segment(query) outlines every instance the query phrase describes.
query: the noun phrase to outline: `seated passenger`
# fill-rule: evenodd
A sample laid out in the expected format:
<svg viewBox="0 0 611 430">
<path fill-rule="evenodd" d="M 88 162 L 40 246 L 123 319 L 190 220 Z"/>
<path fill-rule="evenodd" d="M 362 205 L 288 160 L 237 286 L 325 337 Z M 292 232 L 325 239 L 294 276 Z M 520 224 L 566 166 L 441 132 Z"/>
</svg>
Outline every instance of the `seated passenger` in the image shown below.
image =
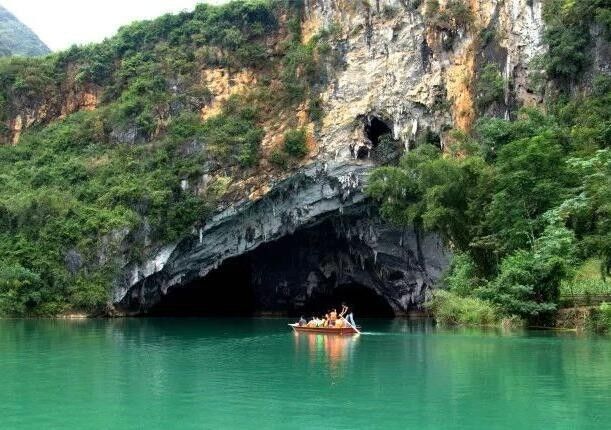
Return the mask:
<svg viewBox="0 0 611 430">
<path fill-rule="evenodd" d="M 329 314 L 329 327 L 334 327 L 337 320 L 337 313 L 336 309 L 332 309 L 330 313 Z"/>
<path fill-rule="evenodd" d="M 312 327 L 310 328 L 317 327 L 317 324 L 316 317 L 312 317 L 312 319 L 307 323 L 307 327 Z"/>
<path fill-rule="evenodd" d="M 303 316 L 301 316 L 298 322 L 298 325 L 300 326 L 304 326 L 308 323 L 307 322 Z"/>
<path fill-rule="evenodd" d="M 335 323 L 337 320 L 337 311 L 334 309 L 333 309 L 329 311 L 328 327 L 335 327 Z"/>
</svg>

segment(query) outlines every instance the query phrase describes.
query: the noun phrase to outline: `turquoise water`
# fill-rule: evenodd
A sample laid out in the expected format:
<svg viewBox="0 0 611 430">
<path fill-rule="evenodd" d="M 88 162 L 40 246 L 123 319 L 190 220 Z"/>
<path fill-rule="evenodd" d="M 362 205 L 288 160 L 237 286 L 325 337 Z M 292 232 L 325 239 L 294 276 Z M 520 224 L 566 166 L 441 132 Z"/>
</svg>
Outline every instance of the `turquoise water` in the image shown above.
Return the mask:
<svg viewBox="0 0 611 430">
<path fill-rule="evenodd" d="M 5 429 L 317 429 L 413 429 L 611 429 L 611 339 L 579 337 L 571 333 L 528 332 L 509 334 L 471 330 L 437 330 L 425 321 L 362 321 L 367 332 L 355 339 L 290 333 L 283 319 L 214 320 L 210 319 L 127 319 L 83 321 L 0 321 L 0 428 Z"/>
</svg>

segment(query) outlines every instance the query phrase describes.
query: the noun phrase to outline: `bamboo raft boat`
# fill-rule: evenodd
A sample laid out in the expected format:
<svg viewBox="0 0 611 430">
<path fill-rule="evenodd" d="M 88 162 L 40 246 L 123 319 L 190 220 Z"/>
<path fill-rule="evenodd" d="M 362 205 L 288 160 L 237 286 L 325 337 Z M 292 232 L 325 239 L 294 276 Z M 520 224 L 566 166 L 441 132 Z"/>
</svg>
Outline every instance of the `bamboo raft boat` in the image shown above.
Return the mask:
<svg viewBox="0 0 611 430">
<path fill-rule="evenodd" d="M 293 324 L 288 324 L 295 332 L 300 333 L 312 333 L 332 335 L 350 335 L 359 334 L 360 332 L 357 327 L 350 326 L 346 327 L 339 328 L 329 327 L 315 327 L 301 326 L 297 323 L 291 323 Z"/>
</svg>

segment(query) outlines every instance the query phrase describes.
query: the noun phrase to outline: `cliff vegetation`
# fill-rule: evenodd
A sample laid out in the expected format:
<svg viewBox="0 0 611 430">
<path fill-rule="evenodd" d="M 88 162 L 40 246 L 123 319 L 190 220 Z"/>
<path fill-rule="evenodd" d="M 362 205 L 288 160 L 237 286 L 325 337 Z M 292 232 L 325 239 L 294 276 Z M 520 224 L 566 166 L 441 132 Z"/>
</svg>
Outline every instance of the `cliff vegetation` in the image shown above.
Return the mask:
<svg viewBox="0 0 611 430">
<path fill-rule="evenodd" d="M 321 78 L 318 65 L 327 50 L 322 33 L 302 44 L 299 7 L 290 2 L 238 1 L 222 6 L 199 5 L 191 12 L 131 24 L 103 43 L 77 47 L 41 58 L 14 57 L 0 60 L 0 117 L 5 141 L 11 141 L 13 131 L 5 125 L 17 115 L 25 114 L 23 131 L 18 134 L 19 145 L 0 145 L 0 313 L 16 315 L 51 315 L 75 309 L 91 313 L 102 312 L 109 301 L 109 292 L 118 270 L 129 261 L 140 262 L 146 250 L 171 242 L 205 220 L 223 195 L 230 201 L 231 185 L 255 176 L 263 160 L 261 145 L 269 119 L 295 107 L 314 97 L 314 86 Z M 220 105 L 211 111 L 211 89 L 202 83 L 202 73 L 211 71 L 220 75 L 255 74 L 247 91 L 228 95 Z M 307 152 L 303 128 L 286 133 L 286 143 L 277 149 L 289 161 L 301 159 Z M 70 105 L 69 98 L 78 93 L 90 96 L 93 106 Z"/>
<path fill-rule="evenodd" d="M 589 93 L 574 97 L 560 96 L 548 105 L 545 112 L 525 108 L 515 121 L 493 118 L 480 118 L 471 135 L 454 133 L 455 142 L 447 154 L 432 145 L 422 145 L 403 157 L 399 165 L 379 168 L 372 174 L 368 193 L 380 203 L 383 215 L 401 225 L 415 224 L 425 229 L 441 232 L 456 253 L 452 266 L 445 280 L 447 291 L 437 293 L 430 306 L 442 321 L 467 324 L 489 324 L 504 318 L 518 317 L 534 324 L 548 324 L 559 303 L 562 293 L 577 283 L 588 294 L 608 295 L 611 291 L 608 278 L 611 273 L 611 191 L 610 110 L 611 78 L 598 75 Z M 599 270 L 574 282 L 575 268 L 593 261 Z"/>
</svg>

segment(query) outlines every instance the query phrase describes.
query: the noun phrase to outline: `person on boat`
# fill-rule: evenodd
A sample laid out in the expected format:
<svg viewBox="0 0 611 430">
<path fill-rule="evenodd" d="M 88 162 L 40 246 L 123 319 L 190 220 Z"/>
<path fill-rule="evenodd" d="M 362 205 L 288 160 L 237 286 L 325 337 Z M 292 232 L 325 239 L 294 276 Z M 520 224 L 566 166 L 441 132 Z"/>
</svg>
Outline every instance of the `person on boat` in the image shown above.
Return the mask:
<svg viewBox="0 0 611 430">
<path fill-rule="evenodd" d="M 308 327 L 312 328 L 317 327 L 317 319 L 315 316 L 307 323 L 307 327 Z"/>
<path fill-rule="evenodd" d="M 350 325 L 355 327 L 356 325 L 353 318 L 353 313 L 351 308 L 344 302 L 342 304 L 342 309 L 340 313 L 340 318 L 345 318 Z"/>
<path fill-rule="evenodd" d="M 301 326 L 306 326 L 307 322 L 303 316 L 301 316 L 298 322 L 298 325 Z"/>
<path fill-rule="evenodd" d="M 324 317 L 323 324 L 322 322 L 322 327 L 328 327 L 329 325 L 329 312 L 327 312 Z"/>
<path fill-rule="evenodd" d="M 331 310 L 331 311 L 329 314 L 329 327 L 335 327 L 335 324 L 337 320 L 337 312 L 335 308 Z"/>
</svg>

